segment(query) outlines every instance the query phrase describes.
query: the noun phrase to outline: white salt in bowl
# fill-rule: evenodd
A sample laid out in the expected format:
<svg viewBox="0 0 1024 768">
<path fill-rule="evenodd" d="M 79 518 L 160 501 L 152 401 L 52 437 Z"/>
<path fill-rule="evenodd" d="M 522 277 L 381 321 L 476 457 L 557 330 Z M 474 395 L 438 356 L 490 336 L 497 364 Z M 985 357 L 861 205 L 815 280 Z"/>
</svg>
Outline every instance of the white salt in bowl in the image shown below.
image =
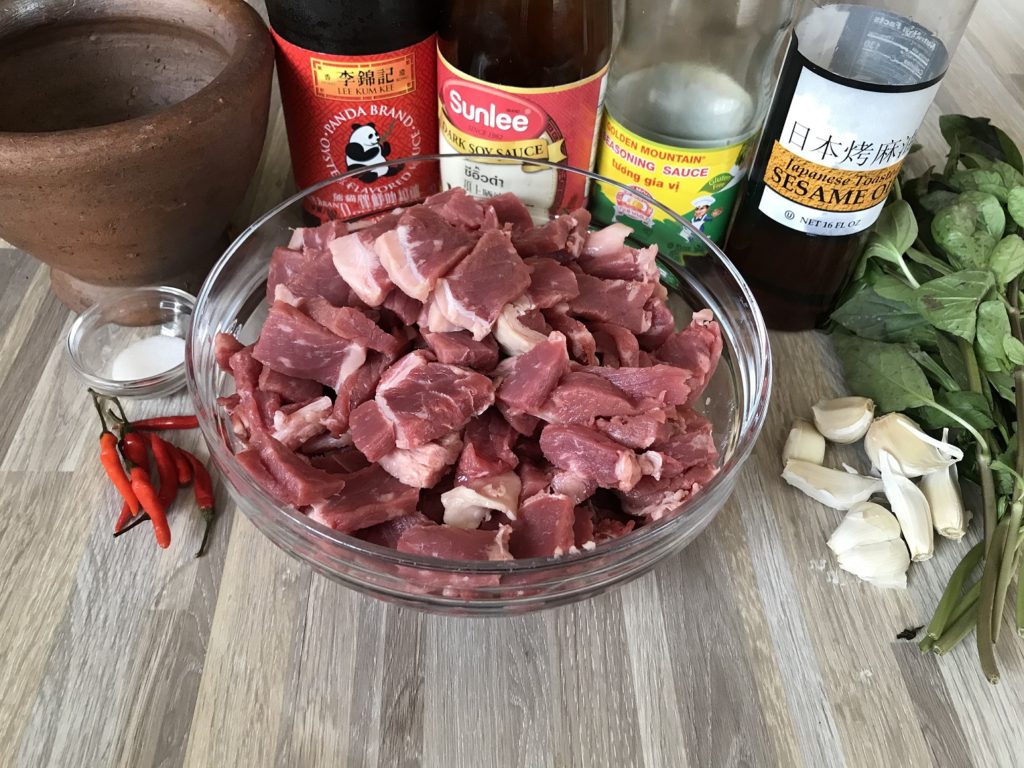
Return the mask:
<svg viewBox="0 0 1024 768">
<path fill-rule="evenodd" d="M 67 340 L 67 351 L 72 367 L 90 387 L 104 394 L 122 397 L 163 397 L 178 391 L 186 384 L 185 360 L 186 340 L 195 307 L 195 298 L 182 290 L 166 286 L 129 289 L 106 297 L 83 312 L 72 325 Z"/>
<path fill-rule="evenodd" d="M 273 247 L 288 244 L 294 228 L 304 226 L 302 199 L 337 180 L 329 179 L 285 200 L 242 233 L 214 268 L 199 294 L 188 352 L 188 386 L 213 461 L 243 512 L 276 545 L 334 581 L 378 598 L 432 612 L 457 615 L 504 615 L 526 612 L 585 599 L 636 578 L 688 545 L 706 528 L 729 498 L 763 425 L 769 401 L 772 372 L 770 346 L 763 318 L 747 285 L 723 252 L 687 221 L 645 195 L 589 172 L 533 161 L 521 162 L 612 184 L 673 218 L 706 252 L 686 258 L 685 266 L 667 259 L 659 262 L 677 327 L 687 326 L 694 311 L 709 307 L 721 326 L 724 346 L 721 362 L 696 406 L 711 422 L 720 456 L 718 475 L 684 503 L 679 512 L 593 549 L 557 558 L 537 558 L 495 562 L 445 560 L 401 553 L 328 528 L 270 497 L 249 475 L 233 454 L 242 447 L 233 432 L 227 412 L 215 401 L 234 391 L 233 380 L 216 365 L 213 342 L 218 331 L 235 334 L 244 343 L 253 343 L 266 315 L 266 277 Z M 445 155 L 398 159 L 393 164 L 428 164 L 437 170 Z"/>
</svg>

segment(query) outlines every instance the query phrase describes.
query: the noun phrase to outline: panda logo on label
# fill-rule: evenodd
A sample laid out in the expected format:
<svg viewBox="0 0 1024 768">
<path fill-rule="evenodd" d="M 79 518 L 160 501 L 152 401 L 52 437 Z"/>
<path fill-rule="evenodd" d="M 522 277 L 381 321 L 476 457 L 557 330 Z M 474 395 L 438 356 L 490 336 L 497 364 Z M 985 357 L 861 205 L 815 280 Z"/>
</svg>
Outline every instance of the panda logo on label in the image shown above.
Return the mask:
<svg viewBox="0 0 1024 768">
<path fill-rule="evenodd" d="M 385 162 L 393 149 L 387 140 L 391 128 L 384 137 L 379 135 L 374 122 L 366 124 L 355 123 L 351 125 L 352 132 L 345 151 L 346 170 L 353 170 Z M 368 184 L 379 179 L 396 175 L 404 169 L 404 163 L 388 167 L 378 167 L 356 176 L 361 181 Z"/>
</svg>

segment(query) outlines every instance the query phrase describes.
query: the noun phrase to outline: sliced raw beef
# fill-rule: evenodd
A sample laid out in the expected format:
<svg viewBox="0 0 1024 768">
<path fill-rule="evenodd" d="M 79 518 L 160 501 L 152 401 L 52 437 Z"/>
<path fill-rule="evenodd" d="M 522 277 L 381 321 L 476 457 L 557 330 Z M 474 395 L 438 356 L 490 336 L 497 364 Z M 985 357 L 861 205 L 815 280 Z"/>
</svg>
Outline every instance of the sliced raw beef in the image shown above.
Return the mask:
<svg viewBox="0 0 1024 768">
<path fill-rule="evenodd" d="M 390 311 L 403 325 L 410 326 L 416 323 L 423 309 L 423 304 L 417 300 L 410 297 L 401 291 L 391 291 L 381 304 L 381 309 Z"/>
<path fill-rule="evenodd" d="M 581 208 L 573 211 L 569 216 L 575 221 L 575 225 L 567 239 L 564 251 L 566 255 L 572 259 L 577 259 L 581 254 L 587 238 L 591 221 L 591 215 L 588 210 Z"/>
<path fill-rule="evenodd" d="M 493 335 L 504 352 L 509 355 L 521 355 L 546 340 L 547 334 L 535 330 L 522 321 L 526 313 L 518 302 L 505 305 L 502 310 L 494 326 Z"/>
<path fill-rule="evenodd" d="M 535 434 L 540 424 L 540 419 L 530 414 L 523 413 L 506 405 L 502 401 L 497 401 L 496 406 L 503 417 L 515 431 L 524 436 L 530 437 Z"/>
<path fill-rule="evenodd" d="M 484 372 L 492 371 L 498 362 L 498 345 L 494 338 L 489 336 L 480 341 L 475 340 L 469 332 L 460 330 L 456 332 L 438 333 L 424 332 L 422 336 L 427 345 L 441 363 L 463 366 Z"/>
<path fill-rule="evenodd" d="M 522 325 L 531 330 L 541 334 L 546 337 L 553 329 L 547 323 L 542 311 L 538 309 L 531 309 L 521 314 L 518 319 Z"/>
<path fill-rule="evenodd" d="M 230 359 L 235 353 L 243 349 L 244 345 L 234 336 L 228 333 L 218 332 L 215 337 L 214 344 L 214 349 L 215 359 L 219 367 L 226 372 L 231 372 Z"/>
<path fill-rule="evenodd" d="M 534 225 L 529 210 L 514 193 L 503 193 L 487 199 L 484 204 L 488 206 L 495 212 L 499 224 L 510 226 L 513 232 L 531 229 Z"/>
<path fill-rule="evenodd" d="M 549 487 L 554 471 L 549 467 L 543 467 L 531 461 L 522 461 L 517 469 L 521 484 L 520 506 L 524 500 L 544 491 Z"/>
<path fill-rule="evenodd" d="M 331 412 L 333 405 L 329 397 L 322 396 L 289 413 L 279 410 L 273 415 L 273 429 L 272 436 L 288 449 L 294 451 L 311 439 L 326 431 L 323 422 Z"/>
<path fill-rule="evenodd" d="M 576 273 L 555 260 L 544 257 L 532 257 L 524 260 L 531 271 L 531 282 L 525 298 L 533 308 L 542 309 L 551 308 L 561 303 L 573 301 L 579 294 L 579 289 Z"/>
<path fill-rule="evenodd" d="M 657 400 L 669 405 L 681 405 L 686 403 L 690 397 L 692 380 L 691 375 L 687 370 L 670 365 L 661 364 L 643 368 L 635 367 L 609 368 L 600 366 L 590 366 L 582 369 L 586 372 L 601 376 L 632 397 Z"/>
<path fill-rule="evenodd" d="M 504 473 L 475 479 L 463 485 L 458 485 L 443 494 L 441 498 L 444 509 L 444 523 L 455 527 L 473 529 L 478 528 L 483 521 L 490 518 L 492 512 L 501 512 L 509 520 L 516 520 L 521 488 L 521 481 L 515 472 L 509 471 Z"/>
<path fill-rule="evenodd" d="M 652 319 L 650 328 L 643 333 L 637 335 L 640 346 L 643 350 L 651 352 L 657 349 L 665 343 L 675 330 L 675 318 L 664 300 L 653 297 L 644 308 L 651 312 Z"/>
<path fill-rule="evenodd" d="M 550 485 L 552 493 L 563 494 L 570 498 L 576 506 L 589 499 L 597 491 L 598 485 L 595 479 L 574 472 L 558 470 L 554 473 L 551 479 Z"/>
<path fill-rule="evenodd" d="M 576 316 L 592 320 L 616 323 L 636 333 L 647 331 L 651 327 L 652 315 L 645 307 L 654 290 L 654 283 L 619 280 L 606 280 L 582 274 L 576 277 L 581 294 L 570 303 L 571 310 Z"/>
<path fill-rule="evenodd" d="M 394 285 L 380 261 L 373 245 L 377 238 L 397 225 L 398 215 L 385 216 L 380 222 L 332 241 L 329 246 L 335 268 L 361 300 L 371 307 L 380 306 Z"/>
<path fill-rule="evenodd" d="M 348 233 L 348 226 L 346 222 L 339 220 L 330 220 L 315 227 L 297 228 L 293 231 L 288 247 L 301 250 L 325 250 L 330 242 Z"/>
<path fill-rule="evenodd" d="M 348 446 L 310 457 L 310 465 L 333 474 L 348 474 L 370 466 L 362 453 L 352 446 Z"/>
<path fill-rule="evenodd" d="M 496 397 L 510 407 L 525 413 L 533 413 L 543 405 L 561 378 L 568 370 L 568 359 L 565 336 L 554 331 L 547 340 L 534 346 L 531 350 L 510 360 L 512 364 L 497 390 Z"/>
<path fill-rule="evenodd" d="M 322 298 L 316 297 L 304 302 L 301 309 L 316 322 L 340 337 L 359 344 L 364 347 L 390 355 L 397 355 L 406 342 L 381 329 L 374 320 L 361 310 L 349 307 L 335 307 Z"/>
<path fill-rule="evenodd" d="M 376 242 L 375 249 L 381 264 L 394 284 L 406 294 L 420 301 L 425 301 L 439 278 L 446 274 L 469 253 L 478 238 L 464 230 L 450 225 L 433 208 L 418 206 L 403 213 L 395 229 L 380 236 Z"/>
<path fill-rule="evenodd" d="M 358 301 L 358 297 L 335 267 L 332 254 L 325 243 L 297 250 L 279 248 L 274 250 L 268 271 L 267 292 L 268 303 L 276 299 L 279 289 L 287 288 L 292 295 L 299 298 L 320 296 L 338 307 Z"/>
<path fill-rule="evenodd" d="M 401 517 L 395 518 L 387 522 L 364 529 L 357 533 L 358 537 L 367 542 L 388 548 L 395 549 L 402 534 L 413 527 L 432 526 L 437 524 L 419 511 Z"/>
<path fill-rule="evenodd" d="M 519 461 L 513 450 L 519 435 L 508 422 L 495 410 L 491 409 L 472 420 L 467 424 L 463 438 L 464 445 L 456 471 L 456 482 L 461 485 L 478 478 L 501 474 L 515 469 Z"/>
<path fill-rule="evenodd" d="M 709 482 L 718 471 L 712 464 L 700 464 L 680 474 L 658 480 L 653 477 L 644 477 L 630 491 L 620 493 L 623 510 L 630 515 L 646 518 L 653 521 L 661 519 L 677 511 L 684 501 Z"/>
<path fill-rule="evenodd" d="M 463 331 L 462 327 L 449 321 L 442 311 L 435 292 L 428 299 L 422 306 L 417 322 L 421 332 L 444 333 L 458 332 Z"/>
<path fill-rule="evenodd" d="M 574 515 L 574 542 L 577 550 L 584 550 L 588 551 L 596 548 L 594 525 L 594 517 L 592 509 L 588 506 L 577 506 Z"/>
<path fill-rule="evenodd" d="M 324 501 L 313 504 L 309 517 L 325 526 L 344 533 L 349 533 L 415 513 L 419 497 L 419 489 L 406 486 L 391 476 L 380 467 L 374 465 L 345 476 L 345 488 Z"/>
<path fill-rule="evenodd" d="M 518 518 L 513 524 L 513 530 L 508 547 L 515 558 L 545 557 L 559 557 L 569 552 L 575 545 L 574 525 L 575 521 L 575 510 L 573 502 L 569 497 L 562 494 L 539 493 L 529 498 L 520 506 Z"/>
<path fill-rule="evenodd" d="M 565 249 L 567 241 L 577 224 L 577 220 L 568 214 L 554 219 L 539 227 L 532 227 L 513 234 L 513 242 L 517 251 L 524 257 L 554 253 Z"/>
<path fill-rule="evenodd" d="M 351 411 L 355 408 L 373 397 L 383 373 L 391 364 L 391 357 L 376 352 L 369 352 L 364 364 L 349 377 L 344 390 L 338 393 L 331 416 L 325 424 L 333 434 L 340 435 L 348 429 Z"/>
<path fill-rule="evenodd" d="M 435 194 L 425 200 L 422 207 L 426 208 L 437 214 L 448 224 L 453 227 L 458 227 L 464 230 L 477 230 L 484 226 L 486 214 L 488 207 L 485 202 L 480 201 L 466 193 L 462 187 L 455 187 Z"/>
<path fill-rule="evenodd" d="M 658 359 L 691 372 L 693 378 L 690 386 L 692 391 L 691 400 L 703 392 L 720 359 L 723 345 L 720 328 L 710 310 L 702 310 L 693 315 L 690 325 L 684 330 L 675 333 L 654 353 Z"/>
<path fill-rule="evenodd" d="M 299 507 L 308 505 L 322 500 L 342 490 L 345 486 L 345 480 L 342 476 L 329 473 L 311 466 L 306 460 L 267 434 L 257 432 L 252 435 L 251 445 L 257 451 L 260 462 L 275 482 L 274 491 L 267 487 L 280 501 Z"/>
<path fill-rule="evenodd" d="M 508 550 L 508 539 L 511 529 L 505 526 L 496 531 L 476 530 L 469 530 L 443 526 L 418 526 L 410 528 L 401 535 L 397 545 L 398 551 L 412 554 L 449 560 L 485 561 L 492 560 L 499 561 L 513 559 Z"/>
<path fill-rule="evenodd" d="M 633 531 L 636 526 L 636 519 L 623 520 L 619 517 L 600 517 L 594 521 L 594 529 L 593 533 L 594 539 L 597 545 L 619 538 Z"/>
<path fill-rule="evenodd" d="M 563 312 L 555 311 L 550 311 L 544 314 L 552 328 L 566 336 L 570 355 L 575 360 L 586 365 L 597 365 L 596 348 L 596 341 L 588 328 L 581 322 Z"/>
<path fill-rule="evenodd" d="M 541 431 L 540 446 L 547 460 L 560 469 L 571 471 L 594 479 L 602 487 L 630 490 L 641 479 L 641 471 L 636 456 L 633 451 L 623 446 L 596 430 L 578 425 L 556 425 L 550 424 Z"/>
<path fill-rule="evenodd" d="M 457 461 L 462 449 L 462 441 L 457 433 L 452 433 L 438 441 L 408 449 L 396 449 L 382 457 L 379 461 L 380 465 L 390 474 L 408 485 L 420 488 L 431 488 L 439 482 L 450 466 Z"/>
<path fill-rule="evenodd" d="M 361 451 L 369 461 L 376 462 L 396 448 L 394 427 L 392 423 L 384 414 L 376 402 L 371 400 L 363 403 L 352 410 L 349 420 L 350 431 L 355 447 Z"/>
<path fill-rule="evenodd" d="M 629 416 L 615 416 L 609 419 L 601 418 L 597 419 L 595 426 L 617 442 L 629 447 L 642 450 L 649 447 L 666 433 L 666 416 L 663 410 L 655 409 L 641 414 Z"/>
<path fill-rule="evenodd" d="M 260 376 L 262 371 L 262 365 L 253 355 L 253 344 L 242 348 L 230 356 L 228 361 L 229 367 L 235 380 L 236 391 L 241 396 L 251 395 L 257 390 Z"/>
<path fill-rule="evenodd" d="M 656 262 L 657 246 L 652 246 L 637 250 L 624 245 L 625 236 L 632 233 L 626 225 L 617 222 L 602 230 L 590 233 L 577 262 L 587 274 L 600 278 L 647 282 L 657 282 L 660 275 Z"/>
<path fill-rule="evenodd" d="M 638 414 L 642 410 L 635 401 L 613 384 L 600 376 L 581 371 L 574 371 L 567 374 L 553 391 L 548 399 L 537 413 L 543 420 L 556 424 L 569 424 L 592 425 L 597 417 L 628 416 Z"/>
<path fill-rule="evenodd" d="M 590 327 L 604 366 L 617 367 L 637 367 L 639 363 L 639 354 L 640 350 L 637 338 L 632 332 L 614 323 L 592 322 Z"/>
<path fill-rule="evenodd" d="M 345 448 L 350 448 L 354 451 L 352 440 L 350 435 L 346 435 L 337 436 L 330 434 L 322 434 L 305 442 L 300 448 L 300 452 L 309 456 L 336 451 Z"/>
<path fill-rule="evenodd" d="M 284 402 L 293 403 L 305 402 L 321 396 L 323 392 L 323 387 L 320 383 L 307 379 L 300 379 L 277 371 L 269 367 L 264 367 L 259 376 L 258 385 L 260 390 L 279 394 Z"/>
<path fill-rule="evenodd" d="M 499 231 L 488 231 L 483 234 L 471 252 L 447 276 L 438 282 L 435 296 L 439 309 L 452 324 L 470 331 L 477 340 L 483 339 L 489 332 L 504 306 L 523 294 L 530 285 L 529 269 L 516 252 L 507 236 Z"/>
</svg>

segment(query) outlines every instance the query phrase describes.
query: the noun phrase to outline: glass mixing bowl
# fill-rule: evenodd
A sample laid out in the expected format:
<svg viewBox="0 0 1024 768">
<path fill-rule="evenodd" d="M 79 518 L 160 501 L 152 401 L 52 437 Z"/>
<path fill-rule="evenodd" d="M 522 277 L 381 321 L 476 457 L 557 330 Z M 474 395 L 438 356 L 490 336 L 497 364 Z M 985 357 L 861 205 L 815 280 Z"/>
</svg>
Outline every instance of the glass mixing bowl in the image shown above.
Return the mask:
<svg viewBox="0 0 1024 768">
<path fill-rule="evenodd" d="M 740 471 L 760 432 L 768 407 L 771 384 L 770 346 L 762 316 L 748 287 L 722 252 L 686 221 L 644 194 L 621 187 L 678 221 L 680 229 L 704 244 L 706 254 L 687 257 L 685 265 L 665 260 L 660 263 L 678 326 L 684 326 L 696 309 L 710 308 L 721 325 L 724 347 L 720 365 L 697 406 L 712 423 L 721 457 L 718 476 L 687 501 L 680 513 L 587 551 L 562 557 L 489 562 L 453 561 L 410 555 L 362 541 L 316 523 L 297 510 L 279 504 L 251 479 L 232 453 L 238 445 L 227 416 L 215 399 L 233 391 L 233 382 L 214 362 L 214 339 L 217 332 L 235 333 L 245 344 L 254 341 L 266 314 L 265 283 L 272 248 L 289 243 L 292 228 L 303 225 L 302 198 L 332 183 L 330 179 L 291 197 L 264 215 L 238 237 L 215 266 L 199 294 L 186 354 L 188 387 L 213 460 L 241 509 L 272 542 L 329 578 L 375 597 L 435 612 L 472 615 L 519 613 L 581 600 L 644 574 L 661 560 L 685 547 L 710 523 L 732 493 Z M 392 162 L 438 164 L 443 156 L 425 156 Z M 560 170 L 620 186 L 594 174 L 559 166 Z M 541 162 L 517 161 L 540 166 Z"/>
</svg>

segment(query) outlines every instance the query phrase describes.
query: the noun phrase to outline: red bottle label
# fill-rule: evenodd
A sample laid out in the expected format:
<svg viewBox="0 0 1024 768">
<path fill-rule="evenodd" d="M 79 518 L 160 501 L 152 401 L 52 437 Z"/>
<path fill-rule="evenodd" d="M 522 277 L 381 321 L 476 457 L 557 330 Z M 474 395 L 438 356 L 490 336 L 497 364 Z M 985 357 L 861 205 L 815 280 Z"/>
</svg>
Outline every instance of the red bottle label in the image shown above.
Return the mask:
<svg viewBox="0 0 1024 768">
<path fill-rule="evenodd" d="M 437 118 L 434 103 L 436 68 L 436 36 L 404 49 L 367 56 L 340 56 L 314 52 L 290 43 L 274 32 L 279 80 L 295 179 L 301 189 L 331 176 L 398 158 L 437 152 Z M 305 209 L 322 220 L 356 218 L 420 200 L 438 190 L 437 170 L 433 164 L 423 163 L 374 169 L 319 190 L 305 198 Z"/>
<path fill-rule="evenodd" d="M 445 187 L 462 186 L 476 196 L 489 196 L 512 191 L 538 212 L 555 213 L 580 207 L 586 203 L 587 184 L 584 178 L 561 170 L 520 163 L 519 160 L 538 160 L 590 170 L 594 160 L 597 126 L 605 88 L 607 66 L 585 80 L 549 88 L 531 88 L 500 86 L 484 82 L 458 70 L 438 54 L 438 103 L 441 152 L 476 153 L 494 155 L 494 160 L 451 159 L 442 162 L 442 180 Z"/>
</svg>

